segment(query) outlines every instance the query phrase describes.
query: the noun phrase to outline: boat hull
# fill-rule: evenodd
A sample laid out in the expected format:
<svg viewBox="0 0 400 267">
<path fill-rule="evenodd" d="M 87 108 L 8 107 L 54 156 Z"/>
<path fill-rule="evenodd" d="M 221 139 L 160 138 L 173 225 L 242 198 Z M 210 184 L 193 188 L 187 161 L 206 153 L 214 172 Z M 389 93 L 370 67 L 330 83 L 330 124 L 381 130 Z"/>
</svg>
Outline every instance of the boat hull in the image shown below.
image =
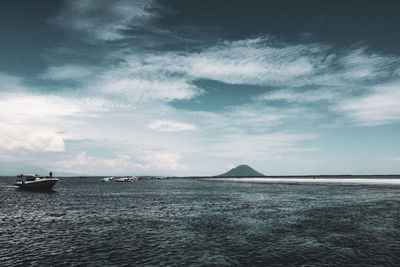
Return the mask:
<svg viewBox="0 0 400 267">
<path fill-rule="evenodd" d="M 59 179 L 42 179 L 38 181 L 29 181 L 21 182 L 23 181 L 18 181 L 14 184 L 16 185 L 20 188 L 26 190 L 30 190 L 47 191 L 51 190 L 58 180 Z"/>
</svg>

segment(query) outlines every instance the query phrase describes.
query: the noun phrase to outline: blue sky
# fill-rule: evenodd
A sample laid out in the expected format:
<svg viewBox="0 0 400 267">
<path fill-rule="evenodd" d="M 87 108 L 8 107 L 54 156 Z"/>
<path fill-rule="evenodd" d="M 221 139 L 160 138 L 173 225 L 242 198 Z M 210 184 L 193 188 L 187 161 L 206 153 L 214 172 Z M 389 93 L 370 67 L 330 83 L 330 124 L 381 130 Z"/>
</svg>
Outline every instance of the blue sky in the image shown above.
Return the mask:
<svg viewBox="0 0 400 267">
<path fill-rule="evenodd" d="M 55 174 L 101 175 L 214 175 L 240 164 L 247 164 L 268 175 L 323 174 L 400 174 L 400 34 L 398 30 L 400 5 L 398 1 L 230 1 L 134 1 L 72 0 L 68 1 L 1 1 L 0 9 L 0 173 L 12 175 L 24 172 L 46 172 L 51 169 Z"/>
</svg>

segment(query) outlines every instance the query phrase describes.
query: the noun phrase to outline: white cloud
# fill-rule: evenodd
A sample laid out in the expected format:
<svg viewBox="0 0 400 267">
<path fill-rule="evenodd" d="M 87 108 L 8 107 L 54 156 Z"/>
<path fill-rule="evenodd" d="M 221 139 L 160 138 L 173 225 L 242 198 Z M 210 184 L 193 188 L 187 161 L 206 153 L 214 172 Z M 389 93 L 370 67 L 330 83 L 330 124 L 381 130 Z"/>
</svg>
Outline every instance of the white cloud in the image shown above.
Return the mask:
<svg viewBox="0 0 400 267">
<path fill-rule="evenodd" d="M 42 151 L 61 152 L 65 150 L 64 138 L 66 134 L 60 134 L 68 129 L 86 118 L 97 116 L 97 112 L 108 110 L 107 102 L 97 99 L 78 99 L 56 96 L 43 96 L 19 92 L 21 93 L 4 93 L 0 94 L 0 127 L 1 131 L 0 142 L 0 148 L 7 150 L 18 150 L 23 149 L 29 151 Z M 77 122 L 72 118 L 79 118 Z"/>
<path fill-rule="evenodd" d="M 56 152 L 61 152 L 65 151 L 65 147 L 64 142 L 62 135 L 54 132 L 44 132 L 39 129 L 27 129 L 23 127 L 13 127 L 11 130 L 9 126 L 6 130 L 0 130 L 0 149 L 9 151 L 22 149 L 35 152 L 39 151 Z"/>
<path fill-rule="evenodd" d="M 330 53 L 331 47 L 318 44 L 292 45 L 283 43 L 279 43 L 268 38 L 258 38 L 217 44 L 194 52 L 139 53 L 133 52 L 123 55 L 124 62 L 104 72 L 99 78 L 97 82 L 91 85 L 95 89 L 100 88 L 104 92 L 111 94 L 115 93 L 128 98 L 136 102 L 151 99 L 170 101 L 177 99 L 191 99 L 205 92 L 194 85 L 195 81 L 201 79 L 209 79 L 231 84 L 242 84 L 285 88 L 284 91 L 277 91 L 273 94 L 267 94 L 263 98 L 274 99 L 280 99 L 290 102 L 315 102 L 348 96 L 354 91 L 359 92 L 364 84 L 374 79 L 388 78 L 397 76 L 393 70 L 400 66 L 400 60 L 393 56 L 386 56 L 370 53 L 364 48 L 352 50 L 344 50 L 337 54 Z M 308 86 L 313 87 L 307 92 L 298 92 L 296 88 Z"/>
<path fill-rule="evenodd" d="M 255 40 L 249 40 L 233 42 L 228 42 L 223 45 L 211 48 L 200 53 L 192 55 L 187 58 L 188 74 L 193 77 L 200 78 L 211 79 L 233 84 L 241 84 L 264 85 L 270 83 L 272 84 L 282 80 L 293 79 L 297 77 L 309 74 L 313 71 L 313 65 L 309 58 L 303 54 L 306 47 L 299 46 L 273 47 L 264 46 L 264 39 L 257 39 Z"/>
<path fill-rule="evenodd" d="M 358 97 L 351 98 L 340 102 L 336 105 L 335 109 L 355 119 L 358 124 L 365 126 L 371 126 L 387 124 L 400 120 L 400 83 L 396 82 L 372 87 L 369 94 Z"/>
<path fill-rule="evenodd" d="M 186 169 L 186 166 L 179 163 L 180 158 L 182 157 L 177 153 L 154 153 L 148 155 L 144 157 L 144 159 L 147 163 L 148 167 L 151 169 L 156 169 L 173 170 Z"/>
<path fill-rule="evenodd" d="M 339 95 L 332 90 L 323 90 L 301 91 L 293 89 L 291 90 L 279 90 L 271 92 L 266 93 L 256 97 L 256 100 L 264 100 L 269 101 L 280 100 L 292 103 L 294 102 L 303 103 L 312 103 L 322 101 L 331 101 L 337 99 Z"/>
<path fill-rule="evenodd" d="M 72 168 L 75 172 L 82 173 L 102 174 L 109 173 L 115 173 L 135 175 L 151 172 L 152 173 L 157 173 L 161 171 L 166 172 L 173 170 L 182 170 L 187 169 L 185 165 L 180 164 L 181 156 L 177 153 L 160 152 L 150 153 L 134 158 L 132 156 L 125 154 L 114 156 L 105 157 L 97 155 L 89 155 L 84 151 L 74 155 L 69 155 L 67 159 L 59 160 L 52 163 L 53 168 L 58 170 L 58 172 L 71 172 Z"/>
<path fill-rule="evenodd" d="M 149 100 L 155 100 L 170 101 L 180 99 L 189 99 L 199 94 L 200 90 L 185 80 L 181 79 L 164 79 L 166 78 L 157 79 L 157 77 L 150 77 L 150 79 L 144 79 L 140 78 L 140 72 L 137 77 L 120 77 L 108 74 L 100 80 L 99 85 L 93 85 L 94 89 L 93 90 L 101 89 L 104 93 L 112 95 L 120 95 L 125 98 L 127 98 L 131 101 L 136 102 L 143 102 Z M 129 70 L 120 69 L 120 73 L 129 72 Z"/>
<path fill-rule="evenodd" d="M 19 117 L 14 114 L 3 128 L 10 128 L 13 123 L 24 128 L 17 132 L 28 132 L 32 129 L 40 129 L 44 131 L 58 133 L 65 141 L 65 152 L 52 156 L 44 154 L 34 158 L 30 153 L 15 154 L 14 159 L 25 162 L 31 158 L 37 159 L 34 163 L 38 166 L 50 166 L 58 172 L 74 172 L 84 174 L 136 175 L 141 174 L 170 175 L 201 174 L 208 175 L 217 173 L 214 168 L 220 163 L 219 159 L 227 159 L 231 161 L 249 163 L 282 155 L 291 151 L 296 151 L 299 142 L 306 140 L 306 136 L 283 133 L 273 133 L 271 127 L 280 121 L 278 114 L 273 114 L 273 110 L 251 106 L 238 108 L 221 113 L 176 110 L 165 103 L 154 103 L 149 110 L 149 106 L 139 107 L 134 111 L 122 108 L 103 111 L 85 110 L 79 104 L 77 110 L 67 115 L 66 111 L 57 111 L 55 116 L 50 115 L 46 116 L 47 111 L 36 117 L 23 116 Z M 168 119 L 166 125 L 160 124 L 161 128 L 171 130 L 182 129 L 171 133 L 150 133 L 148 127 L 153 123 L 158 121 L 161 116 Z M 202 131 L 183 131 L 183 128 L 192 128 L 187 125 L 195 126 Z M 189 124 L 184 126 L 179 124 L 187 121 L 196 121 L 196 126 Z M 77 103 L 65 98 L 65 101 L 73 106 Z M 81 152 L 87 149 L 87 154 Z M 34 102 L 38 99 L 32 98 Z M 39 104 L 48 103 L 44 101 Z M 88 140 L 79 142 L 83 139 Z"/>
<path fill-rule="evenodd" d="M 208 48 L 196 53 L 177 53 L 173 52 L 160 55 L 148 55 L 143 60 L 143 64 L 147 70 L 161 72 L 174 73 L 184 75 L 188 80 L 203 79 L 210 79 L 232 84 L 245 84 L 258 85 L 275 84 L 279 82 L 290 80 L 312 73 L 314 69 L 313 64 L 313 58 L 306 55 L 314 50 L 320 48 L 297 45 L 281 47 L 270 45 L 269 47 L 268 39 L 260 38 L 233 42 L 228 42 Z M 132 65 L 137 64 L 137 57 L 132 57 L 127 60 Z"/>
<path fill-rule="evenodd" d="M 173 132 L 180 131 L 193 130 L 197 129 L 197 127 L 193 125 L 185 123 L 173 121 L 165 120 L 158 120 L 149 124 L 147 127 L 152 130 L 158 131 Z"/>
<path fill-rule="evenodd" d="M 29 94 L 22 94 L 2 94 L 1 96 L 0 103 L 1 107 L 0 112 L 0 118 L 5 119 L 9 119 L 10 117 L 23 119 L 24 118 L 31 117 L 42 118 L 58 116 L 65 116 L 80 112 L 81 108 L 77 105 L 72 105 L 67 101 L 59 97 L 49 96 L 49 97 L 37 95 Z"/>
<path fill-rule="evenodd" d="M 134 165 L 130 156 L 126 155 L 120 155 L 115 158 L 109 158 L 90 156 L 84 151 L 74 156 L 72 159 L 55 162 L 55 166 L 62 171 L 67 171 L 72 168 L 77 168 L 78 170 L 85 169 L 89 169 L 92 173 L 97 168 L 102 168 L 99 170 L 104 172 L 115 171 L 122 171 L 127 170 Z"/>
<path fill-rule="evenodd" d="M 316 59 L 309 55 L 313 53 L 322 58 L 323 48 L 316 45 L 312 46 L 299 45 L 287 46 L 274 46 L 268 43 L 268 39 L 259 38 L 257 39 L 232 42 L 228 42 L 208 48 L 196 53 L 178 52 L 173 52 L 158 54 L 138 53 L 134 52 L 123 57 L 123 62 L 112 68 L 107 68 L 100 74 L 94 77 L 93 82 L 89 82 L 87 86 L 93 92 L 101 92 L 114 96 L 118 95 L 123 98 L 136 103 L 151 100 L 170 101 L 174 100 L 191 99 L 205 92 L 193 84 L 197 79 L 210 79 L 232 84 L 275 85 L 298 83 L 302 80 L 306 80 L 320 67 L 315 65 Z"/>
<path fill-rule="evenodd" d="M 146 101 L 159 101 L 188 100 L 207 92 L 194 84 L 197 79 L 209 79 L 231 84 L 242 84 L 285 88 L 260 96 L 265 100 L 282 100 L 292 103 L 300 102 L 311 103 L 326 100 L 335 101 L 341 97 L 348 97 L 353 93 L 362 91 L 365 83 L 374 79 L 398 75 L 391 68 L 398 68 L 399 59 L 392 56 L 382 56 L 377 54 L 369 53 L 365 48 L 349 50 L 344 50 L 336 54 L 330 52 L 331 47 L 319 44 L 313 44 L 293 45 L 275 41 L 269 38 L 257 38 L 245 40 L 221 43 L 193 52 L 179 52 L 149 53 L 133 51 L 119 54 L 119 64 L 102 69 L 97 68 L 95 72 L 83 66 L 70 65 L 50 67 L 42 76 L 55 79 L 73 78 L 84 81 L 82 86 L 85 92 L 96 94 L 104 94 L 117 101 L 128 102 L 135 106 Z M 299 92 L 303 87 L 312 86 L 305 92 Z M 88 72 L 92 72 L 89 79 L 83 79 Z"/>
<path fill-rule="evenodd" d="M 0 71 L 0 93 L 1 91 L 17 93 L 25 90 L 25 87 L 22 80 L 18 77 L 4 73 L 1 73 Z"/>
<path fill-rule="evenodd" d="M 391 73 L 393 68 L 400 63 L 399 58 L 396 57 L 384 56 L 368 52 L 364 46 L 362 48 L 351 50 L 343 57 L 339 58 L 338 62 L 344 68 L 343 77 L 349 80 L 372 80 L 376 79 L 380 77 L 388 77 Z"/>
<path fill-rule="evenodd" d="M 97 98 L 77 98 L 71 97 L 37 95 L 30 93 L 4 93 L 0 95 L 0 118 L 3 121 L 21 121 L 24 123 L 31 121 L 35 121 L 39 123 L 41 118 L 43 121 L 56 119 L 60 117 L 67 116 L 88 114 L 94 111 L 105 111 L 114 105 L 105 100 Z"/>
</svg>

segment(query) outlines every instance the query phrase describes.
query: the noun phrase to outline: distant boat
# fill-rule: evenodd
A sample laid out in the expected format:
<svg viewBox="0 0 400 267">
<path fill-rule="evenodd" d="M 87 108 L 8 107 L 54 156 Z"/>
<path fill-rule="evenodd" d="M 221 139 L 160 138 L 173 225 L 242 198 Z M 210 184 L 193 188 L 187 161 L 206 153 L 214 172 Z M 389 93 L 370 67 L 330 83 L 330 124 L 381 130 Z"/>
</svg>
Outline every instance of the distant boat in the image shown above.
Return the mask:
<svg viewBox="0 0 400 267">
<path fill-rule="evenodd" d="M 51 190 L 56 183 L 59 179 L 55 178 L 52 178 L 48 176 L 42 176 L 35 174 L 28 174 L 26 175 L 22 174 L 17 176 L 17 180 L 14 185 L 16 185 L 22 189 L 31 190 L 40 190 L 44 191 L 47 190 Z"/>
<path fill-rule="evenodd" d="M 116 182 L 126 182 L 130 181 L 128 177 L 121 177 L 123 178 L 117 178 L 113 180 Z"/>
<path fill-rule="evenodd" d="M 168 177 L 162 176 L 153 176 L 149 177 L 149 179 L 154 179 L 161 180 L 170 179 Z"/>
<path fill-rule="evenodd" d="M 116 182 L 131 182 L 141 180 L 137 177 L 133 177 L 125 176 L 127 177 L 117 178 L 113 180 Z"/>
<path fill-rule="evenodd" d="M 106 182 L 110 182 L 115 178 L 113 177 L 105 177 L 107 178 L 103 178 L 102 181 Z"/>
</svg>

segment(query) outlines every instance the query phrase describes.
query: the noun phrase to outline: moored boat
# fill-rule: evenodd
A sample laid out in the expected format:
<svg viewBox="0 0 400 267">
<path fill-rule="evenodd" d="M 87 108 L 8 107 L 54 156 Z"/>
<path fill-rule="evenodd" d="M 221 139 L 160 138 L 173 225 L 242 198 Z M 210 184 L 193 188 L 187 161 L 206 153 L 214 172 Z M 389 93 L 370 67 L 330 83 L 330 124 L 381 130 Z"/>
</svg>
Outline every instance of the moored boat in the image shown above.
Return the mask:
<svg viewBox="0 0 400 267">
<path fill-rule="evenodd" d="M 132 180 L 132 178 L 130 177 L 123 177 L 121 178 L 117 178 L 113 180 L 116 182 L 131 182 Z"/>
<path fill-rule="evenodd" d="M 113 177 L 105 177 L 107 178 L 103 178 L 102 181 L 106 182 L 110 182 L 115 178 Z"/>
<path fill-rule="evenodd" d="M 116 182 L 128 182 L 139 181 L 140 179 L 139 177 L 125 176 L 127 177 L 117 178 L 113 180 Z"/>
<path fill-rule="evenodd" d="M 57 178 L 53 178 L 49 176 L 42 176 L 35 174 L 28 174 L 26 175 L 22 174 L 17 176 L 17 180 L 14 185 L 16 185 L 22 189 L 31 190 L 37 190 L 44 191 L 51 190 L 58 180 Z"/>
</svg>

